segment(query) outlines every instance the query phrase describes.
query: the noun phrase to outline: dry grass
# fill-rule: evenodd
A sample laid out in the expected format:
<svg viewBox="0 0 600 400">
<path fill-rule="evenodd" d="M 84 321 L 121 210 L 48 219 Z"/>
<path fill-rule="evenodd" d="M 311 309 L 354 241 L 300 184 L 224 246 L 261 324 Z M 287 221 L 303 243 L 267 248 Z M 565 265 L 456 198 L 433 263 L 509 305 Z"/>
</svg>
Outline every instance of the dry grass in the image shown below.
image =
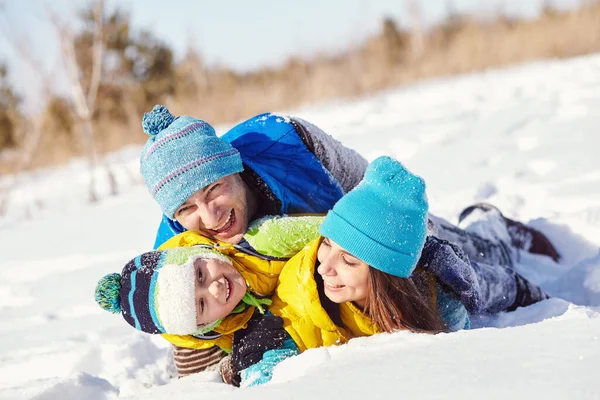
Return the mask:
<svg viewBox="0 0 600 400">
<path fill-rule="evenodd" d="M 197 60 L 187 60 L 177 66 L 178 86 L 174 95 L 162 99 L 174 114 L 186 114 L 202 118 L 213 124 L 238 120 L 266 111 L 291 108 L 302 104 L 336 98 L 360 96 L 386 88 L 410 83 L 422 79 L 466 73 L 542 59 L 571 57 L 600 51 L 600 3 L 593 3 L 569 12 L 546 12 L 536 19 L 528 21 L 512 21 L 502 18 L 484 23 L 465 18 L 438 26 L 426 34 L 423 51 L 417 55 L 411 48 L 411 33 L 388 29 L 341 55 L 319 57 L 310 61 L 294 59 L 279 69 L 263 69 L 241 75 L 225 69 L 206 70 Z M 112 151 L 131 143 L 142 143 L 145 139 L 140 126 L 141 115 L 145 106 L 130 100 L 125 117 L 118 120 L 97 118 L 95 126 L 99 152 Z M 81 154 L 81 146 L 73 137 L 48 131 L 31 164 L 33 168 L 64 162 L 72 156 Z M 11 171 L 11 156 L 0 158 L 0 174 Z"/>
</svg>

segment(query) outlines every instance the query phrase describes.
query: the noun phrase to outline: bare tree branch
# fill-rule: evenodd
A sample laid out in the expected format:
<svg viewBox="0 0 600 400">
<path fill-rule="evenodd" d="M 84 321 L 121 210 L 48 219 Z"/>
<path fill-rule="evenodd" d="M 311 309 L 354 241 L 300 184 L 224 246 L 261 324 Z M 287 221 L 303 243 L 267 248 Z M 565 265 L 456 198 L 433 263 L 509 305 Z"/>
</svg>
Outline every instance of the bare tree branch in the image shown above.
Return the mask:
<svg viewBox="0 0 600 400">
<path fill-rule="evenodd" d="M 89 91 L 87 98 L 87 103 L 90 109 L 95 109 L 96 98 L 99 86 L 101 80 L 104 48 L 103 34 L 104 12 L 104 4 L 103 0 L 99 0 L 95 12 L 94 34 L 93 51 L 93 60 L 94 60 Z"/>
<path fill-rule="evenodd" d="M 425 39 L 423 23 L 423 17 L 420 4 L 419 4 L 418 0 L 406 0 L 406 7 L 411 23 L 411 28 L 412 50 L 414 57 L 419 58 L 423 55 L 424 51 L 425 43 Z"/>
<path fill-rule="evenodd" d="M 87 102 L 80 79 L 80 73 L 76 58 L 74 38 L 70 28 L 62 23 L 53 11 L 49 11 L 51 21 L 58 35 L 61 51 L 64 58 L 63 60 L 70 86 L 72 98 L 74 103 L 77 115 L 81 119 L 87 119 L 90 113 Z"/>
<path fill-rule="evenodd" d="M 45 64 L 36 59 L 30 52 L 31 47 L 26 37 L 16 34 L 10 21 L 6 16 L 4 4 L 0 2 L 0 13 L 1 15 L 0 32 L 4 37 L 6 41 L 13 49 L 21 61 L 29 67 L 38 77 L 42 85 L 41 98 L 39 103 L 41 108 L 46 104 L 52 93 L 52 84 L 53 80 L 49 71 L 44 68 Z M 9 182 L 5 187 L 0 194 L 0 213 L 6 212 L 10 194 L 17 185 L 19 174 L 29 166 L 38 147 L 43 135 L 43 118 L 42 111 L 40 108 L 33 116 L 29 118 L 30 122 L 24 132 L 24 138 L 19 150 L 20 153 L 17 161 L 13 166 L 13 173 Z"/>
<path fill-rule="evenodd" d="M 6 40 L 17 54 L 17 56 L 35 72 L 43 83 L 47 86 L 46 83 L 51 81 L 49 74 L 43 67 L 43 63 L 33 57 L 30 51 L 32 47 L 26 37 L 22 36 L 18 36 L 15 32 L 13 27 L 9 20 L 4 13 L 4 9 L 3 6 L 0 10 L 2 17 L 2 22 L 0 26 L 1 31 Z"/>
<path fill-rule="evenodd" d="M 75 38 L 70 27 L 60 21 L 55 13 L 49 11 L 51 20 L 59 36 L 64 62 L 71 88 L 72 99 L 74 104 L 76 113 L 81 122 L 82 134 L 88 158 L 90 176 L 89 201 L 98 201 L 95 185 L 95 174 L 98 160 L 94 136 L 92 119 L 98 90 L 101 78 L 104 48 L 102 33 L 104 0 L 98 0 L 94 18 L 94 39 L 93 43 L 92 76 L 87 96 L 84 91 L 80 67 L 77 61 L 75 49 Z M 105 165 L 111 186 L 111 193 L 116 194 L 116 185 L 114 177 L 108 165 Z"/>
</svg>

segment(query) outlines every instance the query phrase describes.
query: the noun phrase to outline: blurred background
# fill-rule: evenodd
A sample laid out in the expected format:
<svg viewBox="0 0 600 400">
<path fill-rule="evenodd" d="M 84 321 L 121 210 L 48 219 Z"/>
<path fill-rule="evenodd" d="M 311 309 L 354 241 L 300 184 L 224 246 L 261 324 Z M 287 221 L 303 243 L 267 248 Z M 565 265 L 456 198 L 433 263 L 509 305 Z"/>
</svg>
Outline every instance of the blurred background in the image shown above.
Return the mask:
<svg viewBox="0 0 600 400">
<path fill-rule="evenodd" d="M 13 174 L 32 169 L 64 163 L 75 156 L 84 156 L 95 169 L 102 154 L 145 141 L 140 122 L 142 115 L 158 103 L 165 104 L 176 115 L 189 114 L 215 124 L 235 122 L 261 112 L 290 109 L 312 102 L 361 96 L 424 79 L 459 74 L 541 59 L 570 57 L 600 51 L 600 4 L 596 1 L 574 0 L 363 0 L 249 1 L 117 0 L 0 0 L 0 174 Z"/>
</svg>

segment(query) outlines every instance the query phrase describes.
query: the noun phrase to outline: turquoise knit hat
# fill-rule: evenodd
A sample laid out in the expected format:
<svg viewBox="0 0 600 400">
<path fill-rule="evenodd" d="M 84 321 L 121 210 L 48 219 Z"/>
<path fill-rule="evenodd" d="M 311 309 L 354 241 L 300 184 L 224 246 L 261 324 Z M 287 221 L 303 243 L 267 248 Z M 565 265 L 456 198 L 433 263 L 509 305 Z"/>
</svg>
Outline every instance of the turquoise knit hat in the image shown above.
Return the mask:
<svg viewBox="0 0 600 400">
<path fill-rule="evenodd" d="M 411 173 L 399 162 L 386 156 L 375 159 L 368 167 L 361 183 L 339 200 L 328 214 L 320 228 L 320 233 L 335 242 L 354 256 L 380 271 L 399 277 L 406 277 L 410 276 L 418 261 L 426 238 L 428 206 L 423 179 Z"/>
<path fill-rule="evenodd" d="M 228 143 L 217 137 L 212 126 L 204 121 L 189 116 L 173 117 L 166 107 L 158 105 L 149 113 L 145 113 L 142 122 L 143 129 L 150 137 L 143 148 L 140 159 L 140 170 L 149 191 L 160 206 L 164 214 L 174 220 L 174 213 L 192 194 L 206 186 L 226 176 L 243 171 L 243 166 L 239 152 Z"/>
</svg>

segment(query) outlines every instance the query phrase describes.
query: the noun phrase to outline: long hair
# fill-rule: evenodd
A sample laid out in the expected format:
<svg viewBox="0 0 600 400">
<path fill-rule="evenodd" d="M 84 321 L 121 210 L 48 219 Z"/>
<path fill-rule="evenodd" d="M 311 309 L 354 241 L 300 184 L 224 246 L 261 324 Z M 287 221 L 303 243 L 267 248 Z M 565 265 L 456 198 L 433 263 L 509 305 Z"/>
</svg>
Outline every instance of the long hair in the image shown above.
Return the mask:
<svg viewBox="0 0 600 400">
<path fill-rule="evenodd" d="M 407 329 L 414 332 L 427 333 L 438 333 L 444 331 L 446 328 L 436 307 L 431 300 L 429 281 L 426 275 L 418 267 L 409 278 L 401 278 L 380 271 L 369 266 L 368 288 L 364 311 L 366 315 L 384 331 L 389 332 Z"/>
</svg>

